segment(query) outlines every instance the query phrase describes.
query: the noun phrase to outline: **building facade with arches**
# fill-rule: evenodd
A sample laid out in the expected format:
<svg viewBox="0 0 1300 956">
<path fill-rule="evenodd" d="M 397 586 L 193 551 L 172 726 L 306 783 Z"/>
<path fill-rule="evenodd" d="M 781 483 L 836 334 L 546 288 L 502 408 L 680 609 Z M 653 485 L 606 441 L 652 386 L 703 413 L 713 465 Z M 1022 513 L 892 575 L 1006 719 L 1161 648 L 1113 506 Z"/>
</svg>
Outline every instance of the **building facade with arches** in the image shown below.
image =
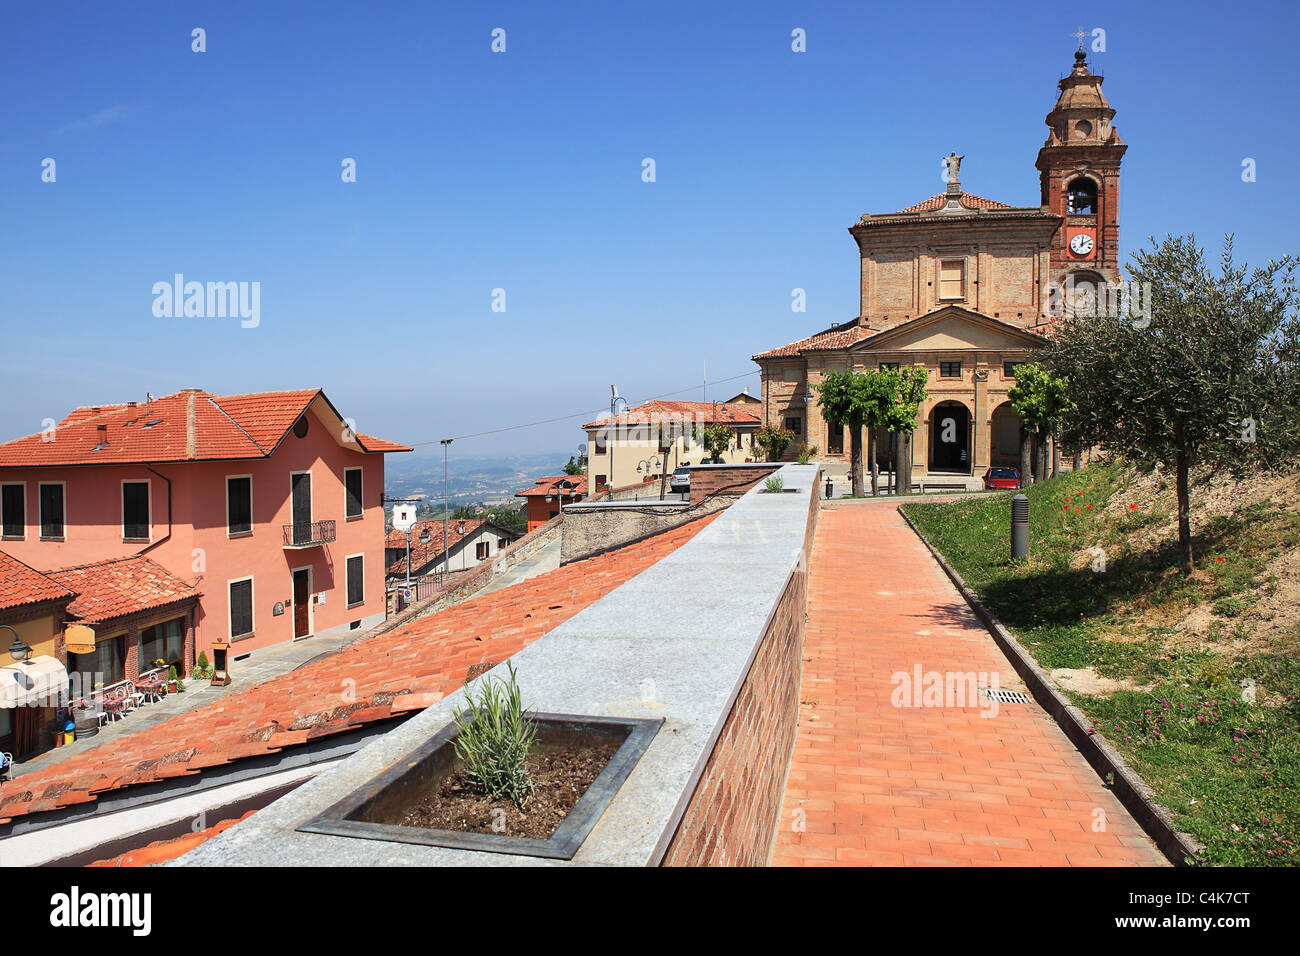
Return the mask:
<svg viewBox="0 0 1300 956">
<path fill-rule="evenodd" d="M 816 388 L 828 372 L 914 366 L 928 369 L 929 381 L 911 446 L 913 474 L 981 475 L 986 467 L 1019 464 L 1020 421 L 1007 400 L 1017 366 L 1032 359 L 1065 309 L 1086 313 L 1105 302 L 1107 289 L 1119 283 L 1117 212 L 1120 162 L 1126 149 L 1112 123 L 1115 114 L 1101 90 L 1102 77 L 1090 71 L 1080 50 L 1070 73 L 1058 82 L 1058 101 L 1045 119 L 1050 132 L 1036 160 L 1040 183 L 1040 204 L 1016 207 L 963 191 L 960 178 L 961 155 L 944 158 L 946 191 L 895 213 L 867 214 L 849 228 L 860 252 L 860 311 L 854 319 L 752 357 L 762 370 L 762 415 L 765 424 L 784 426 L 797 435 L 792 447 L 815 445 L 824 461 L 848 460 L 850 441 L 845 429 L 828 425 L 816 401 Z M 886 436 L 879 436 L 879 457 L 888 465 L 890 453 Z"/>
</svg>

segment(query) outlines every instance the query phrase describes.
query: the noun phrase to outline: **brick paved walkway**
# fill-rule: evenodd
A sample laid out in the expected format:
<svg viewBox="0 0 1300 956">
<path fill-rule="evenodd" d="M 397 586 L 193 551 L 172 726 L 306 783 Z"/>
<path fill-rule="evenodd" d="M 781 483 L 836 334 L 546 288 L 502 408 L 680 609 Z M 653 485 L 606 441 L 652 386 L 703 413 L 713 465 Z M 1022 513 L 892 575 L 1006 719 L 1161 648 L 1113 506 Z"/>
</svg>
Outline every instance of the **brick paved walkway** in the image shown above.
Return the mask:
<svg viewBox="0 0 1300 956">
<path fill-rule="evenodd" d="M 974 674 L 980 688 L 996 673 L 1000 688 L 1025 691 L 1023 683 L 941 569 L 889 502 L 827 507 L 820 515 L 810 565 L 809 615 L 798 734 L 773 865 L 1166 865 L 1164 857 L 1050 718 L 1035 702 L 998 704 L 992 716 L 982 716 L 980 702 L 953 694 L 939 706 L 894 706 L 895 691 L 894 674 L 928 674 Z"/>
</svg>

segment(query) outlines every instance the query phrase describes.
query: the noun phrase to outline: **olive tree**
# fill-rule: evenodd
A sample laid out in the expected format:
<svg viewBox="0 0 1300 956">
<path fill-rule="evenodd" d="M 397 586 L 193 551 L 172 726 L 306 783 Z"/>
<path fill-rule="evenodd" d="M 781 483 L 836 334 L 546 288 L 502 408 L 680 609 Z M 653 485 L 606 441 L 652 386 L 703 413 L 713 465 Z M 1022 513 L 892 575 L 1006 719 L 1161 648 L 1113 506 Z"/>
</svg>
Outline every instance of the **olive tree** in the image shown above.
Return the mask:
<svg viewBox="0 0 1300 956">
<path fill-rule="evenodd" d="M 1085 447 L 1099 445 L 1146 469 L 1161 467 L 1174 473 L 1176 482 L 1179 566 L 1185 575 L 1193 570 L 1189 475 L 1194 468 L 1227 469 L 1235 475 L 1292 466 L 1300 447 L 1300 325 L 1294 312 L 1296 260 L 1289 255 L 1254 269 L 1232 262 L 1232 237 L 1228 235 L 1218 271 L 1210 269 L 1193 235 L 1166 238 L 1135 254 L 1129 277 L 1147 301 L 1141 318 L 1123 315 L 1124 308 L 1063 317 L 1041 357 L 1055 373 L 1067 379 L 1071 404 L 1063 420 L 1066 442 Z"/>
</svg>

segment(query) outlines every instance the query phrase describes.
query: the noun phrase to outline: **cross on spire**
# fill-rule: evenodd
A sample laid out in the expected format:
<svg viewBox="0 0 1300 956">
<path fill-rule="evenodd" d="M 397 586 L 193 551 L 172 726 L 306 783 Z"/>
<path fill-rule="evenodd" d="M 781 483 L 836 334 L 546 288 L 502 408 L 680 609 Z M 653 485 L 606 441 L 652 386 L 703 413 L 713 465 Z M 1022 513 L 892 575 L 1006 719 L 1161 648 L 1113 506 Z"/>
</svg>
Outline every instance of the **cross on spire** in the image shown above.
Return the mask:
<svg viewBox="0 0 1300 956">
<path fill-rule="evenodd" d="M 1078 48 L 1079 52 L 1084 52 L 1084 38 L 1089 35 L 1084 30 L 1084 28 L 1080 25 L 1077 33 L 1070 35 L 1078 39 Z"/>
</svg>

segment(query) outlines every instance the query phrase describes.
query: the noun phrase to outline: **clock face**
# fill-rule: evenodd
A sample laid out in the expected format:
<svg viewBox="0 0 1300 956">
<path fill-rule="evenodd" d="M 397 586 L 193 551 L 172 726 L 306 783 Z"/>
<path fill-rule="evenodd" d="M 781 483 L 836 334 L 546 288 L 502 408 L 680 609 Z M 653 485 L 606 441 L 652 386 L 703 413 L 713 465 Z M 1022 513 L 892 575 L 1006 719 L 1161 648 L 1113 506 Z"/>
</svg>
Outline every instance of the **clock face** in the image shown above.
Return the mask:
<svg viewBox="0 0 1300 956">
<path fill-rule="evenodd" d="M 1094 245 L 1094 241 L 1091 235 L 1084 233 L 1077 233 L 1070 239 L 1069 246 L 1070 250 L 1077 255 L 1086 255 L 1092 252 Z"/>
</svg>

